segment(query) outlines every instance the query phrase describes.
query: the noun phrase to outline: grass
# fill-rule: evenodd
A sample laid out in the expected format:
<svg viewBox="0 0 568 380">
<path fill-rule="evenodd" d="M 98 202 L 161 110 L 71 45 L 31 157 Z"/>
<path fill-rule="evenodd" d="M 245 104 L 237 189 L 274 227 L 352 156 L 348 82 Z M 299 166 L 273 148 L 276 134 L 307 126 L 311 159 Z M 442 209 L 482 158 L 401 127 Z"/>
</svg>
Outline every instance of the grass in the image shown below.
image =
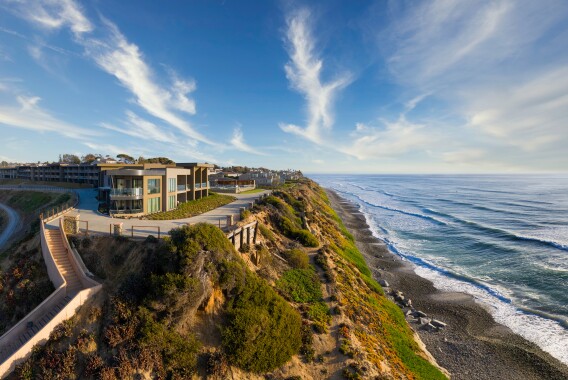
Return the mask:
<svg viewBox="0 0 568 380">
<path fill-rule="evenodd" d="M 249 190 L 241 192 L 239 193 L 241 194 L 250 194 L 257 193 L 265 191 L 265 189 L 256 188 L 254 189 Z"/>
<path fill-rule="evenodd" d="M 44 193 L 32 191 L 22 191 L 16 193 L 12 196 L 8 202 L 9 205 L 20 210 L 27 213 L 28 212 L 39 210 L 40 207 L 52 201 L 54 197 L 53 194 L 48 193 Z"/>
<path fill-rule="evenodd" d="M 71 189 L 88 188 L 93 188 L 93 186 L 89 184 L 74 183 L 64 182 L 38 181 L 31 181 L 23 179 L 0 179 L 0 185 L 20 185 L 46 186 L 67 188 Z"/>
<path fill-rule="evenodd" d="M 214 193 L 210 193 L 208 197 L 182 203 L 176 209 L 164 212 L 157 213 L 146 216 L 146 219 L 153 220 L 167 220 L 182 219 L 196 216 L 233 202 L 236 198 L 232 196 Z"/>
</svg>

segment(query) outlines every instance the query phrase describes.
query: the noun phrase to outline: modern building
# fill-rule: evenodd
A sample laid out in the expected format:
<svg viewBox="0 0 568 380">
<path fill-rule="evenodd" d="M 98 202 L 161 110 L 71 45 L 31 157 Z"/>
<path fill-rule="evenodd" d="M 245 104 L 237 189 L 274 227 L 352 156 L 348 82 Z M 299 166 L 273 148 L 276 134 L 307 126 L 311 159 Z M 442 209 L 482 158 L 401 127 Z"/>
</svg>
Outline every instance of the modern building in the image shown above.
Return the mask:
<svg viewBox="0 0 568 380">
<path fill-rule="evenodd" d="M 239 193 L 245 191 L 251 190 L 256 188 L 255 181 L 253 180 L 241 180 L 225 178 L 223 179 L 219 179 L 211 180 L 211 189 L 216 192 L 223 193 Z"/>
<path fill-rule="evenodd" d="M 98 186 L 100 178 L 100 169 L 99 165 L 94 164 L 70 164 L 54 163 L 56 164 L 32 165 L 23 165 L 7 168 L 0 168 L 0 178 L 5 179 L 21 179 L 33 181 L 68 182 L 89 184 L 95 187 Z"/>
<path fill-rule="evenodd" d="M 175 165 L 149 164 L 138 164 L 126 165 L 116 164 L 111 167 L 107 165 L 104 170 L 104 184 L 100 188 L 102 192 L 102 198 L 107 200 L 109 207 L 109 212 L 114 215 L 126 214 L 132 216 L 137 216 L 175 209 L 179 203 L 181 203 L 206 197 L 209 193 L 208 168 L 214 166 L 210 164 L 190 163 L 182 163 Z"/>
<path fill-rule="evenodd" d="M 276 173 L 268 171 L 255 171 L 257 172 L 250 171 L 252 172 L 245 173 L 239 176 L 239 180 L 254 180 L 257 186 L 274 186 L 279 184 L 284 181 L 282 181 L 280 176 Z"/>
<path fill-rule="evenodd" d="M 84 183 L 99 189 L 99 199 L 108 204 L 110 213 L 139 215 L 175 209 L 179 203 L 202 198 L 209 195 L 209 187 L 208 170 L 214 166 L 210 164 L 192 163 L 183 163 L 167 165 L 161 164 L 131 164 L 115 163 L 67 164 L 58 163 L 41 165 L 24 165 L 8 168 L 0 168 L 0 179 L 21 179 L 35 181 Z"/>
</svg>

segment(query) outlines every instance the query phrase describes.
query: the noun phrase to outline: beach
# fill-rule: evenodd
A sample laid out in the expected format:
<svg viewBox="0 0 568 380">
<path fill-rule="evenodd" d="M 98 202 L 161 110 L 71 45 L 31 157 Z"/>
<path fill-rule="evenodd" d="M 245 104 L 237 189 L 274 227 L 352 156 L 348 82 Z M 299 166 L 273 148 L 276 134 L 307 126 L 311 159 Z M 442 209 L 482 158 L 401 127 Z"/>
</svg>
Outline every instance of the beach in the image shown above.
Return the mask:
<svg viewBox="0 0 568 380">
<path fill-rule="evenodd" d="M 332 205 L 348 229 L 354 235 L 358 247 L 365 257 L 377 280 L 386 280 L 390 286 L 388 290 L 401 291 L 406 299 L 411 299 L 413 307 L 448 325 L 437 331 L 428 331 L 419 329 L 420 325 L 414 322 L 414 318 L 408 318 L 411 326 L 417 332 L 429 351 L 440 365 L 449 371 L 453 379 L 568 379 L 568 367 L 532 343 L 514 333 L 508 328 L 495 322 L 493 318 L 483 305 L 474 301 L 473 297 L 464 293 L 444 292 L 435 288 L 431 281 L 417 275 L 411 263 L 404 261 L 389 251 L 384 243 L 373 235 L 364 216 L 359 210 L 357 205 L 345 200 L 332 191 L 327 190 Z"/>
</svg>

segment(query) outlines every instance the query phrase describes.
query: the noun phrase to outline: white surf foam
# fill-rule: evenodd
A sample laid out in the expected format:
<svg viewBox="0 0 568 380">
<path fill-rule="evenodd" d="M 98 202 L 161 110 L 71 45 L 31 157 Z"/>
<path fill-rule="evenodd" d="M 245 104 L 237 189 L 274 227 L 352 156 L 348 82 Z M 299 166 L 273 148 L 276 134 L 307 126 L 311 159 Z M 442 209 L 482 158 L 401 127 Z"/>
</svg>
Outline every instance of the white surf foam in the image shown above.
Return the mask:
<svg viewBox="0 0 568 380">
<path fill-rule="evenodd" d="M 515 333 L 536 344 L 542 349 L 568 366 L 568 332 L 559 322 L 532 314 L 524 313 L 511 304 L 502 301 L 493 296 L 486 291 L 474 285 L 447 277 L 440 273 L 427 268 L 417 266 L 414 271 L 420 276 L 431 280 L 436 288 L 445 291 L 462 292 L 472 295 L 476 301 L 487 306 L 495 321 L 508 327 Z"/>
</svg>

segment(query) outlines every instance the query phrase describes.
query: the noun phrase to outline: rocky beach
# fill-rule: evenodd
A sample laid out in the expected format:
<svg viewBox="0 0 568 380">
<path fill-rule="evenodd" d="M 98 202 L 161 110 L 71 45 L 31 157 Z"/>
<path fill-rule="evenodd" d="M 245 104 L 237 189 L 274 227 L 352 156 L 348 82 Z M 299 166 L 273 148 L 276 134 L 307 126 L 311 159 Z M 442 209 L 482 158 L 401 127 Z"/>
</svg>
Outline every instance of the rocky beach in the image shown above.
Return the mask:
<svg viewBox="0 0 568 380">
<path fill-rule="evenodd" d="M 444 292 L 436 289 L 432 282 L 417 275 L 414 271 L 412 264 L 391 253 L 382 241 L 373 236 L 364 216 L 359 210 L 357 205 L 345 200 L 332 191 L 327 190 L 332 205 L 356 240 L 357 246 L 364 256 L 376 279 L 385 285 L 385 291 L 403 310 L 411 327 L 416 331 L 438 364 L 449 371 L 452 379 L 568 379 L 568 367 L 542 350 L 533 343 L 514 333 L 508 328 L 495 322 L 485 306 L 474 301 L 473 297 L 464 293 Z"/>
</svg>

